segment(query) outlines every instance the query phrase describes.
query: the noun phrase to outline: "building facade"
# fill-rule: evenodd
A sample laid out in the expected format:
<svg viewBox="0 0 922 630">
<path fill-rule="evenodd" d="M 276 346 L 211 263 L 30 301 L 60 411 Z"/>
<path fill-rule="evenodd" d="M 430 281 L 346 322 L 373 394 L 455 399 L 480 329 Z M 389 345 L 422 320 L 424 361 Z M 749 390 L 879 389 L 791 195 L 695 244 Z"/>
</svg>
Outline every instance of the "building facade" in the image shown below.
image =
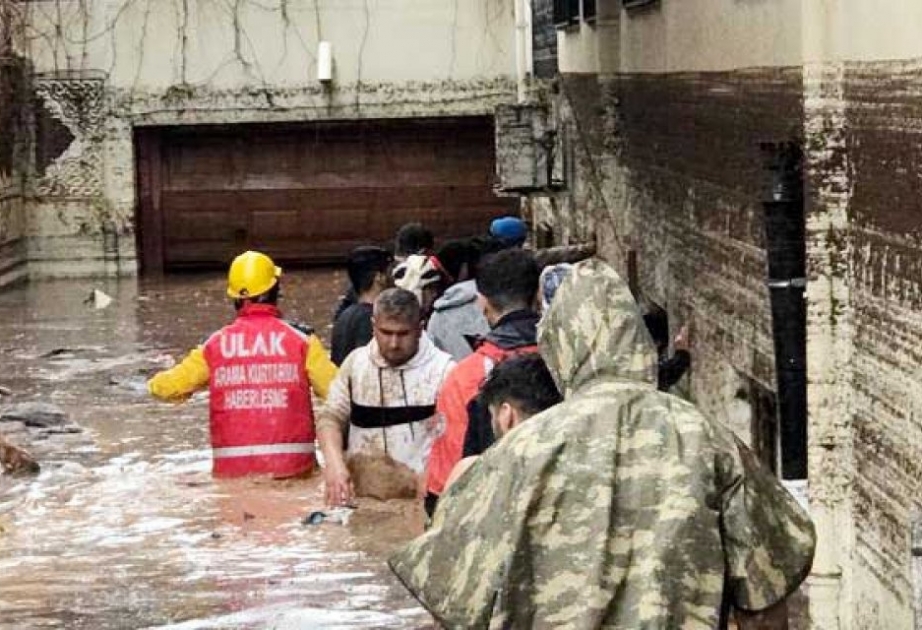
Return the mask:
<svg viewBox="0 0 922 630">
<path fill-rule="evenodd" d="M 16 250 L 23 273 L 31 277 L 132 273 L 224 263 L 240 248 L 260 247 L 289 262 L 322 262 L 339 258 L 355 243 L 388 239 L 400 223 L 414 218 L 433 224 L 443 237 L 480 227 L 488 217 L 517 208 L 517 202 L 493 196 L 493 111 L 498 104 L 515 100 L 514 14 L 511 2 L 281 0 L 277 2 L 195 0 L 173 3 L 101 0 L 62 2 L 40 0 L 26 3 L 3 2 L 18 22 L 11 36 L 13 52 L 30 65 L 31 86 L 24 92 L 29 122 L 18 143 L 30 157 L 21 209 L 4 211 L 22 231 Z"/>
<path fill-rule="evenodd" d="M 777 425 L 775 410 L 788 403 L 778 396 L 777 332 L 772 320 L 771 244 L 765 234 L 777 179 L 770 153 L 786 146 L 800 157 L 790 168 L 801 190 L 800 247 L 806 262 L 801 336 L 806 362 L 806 465 L 809 506 L 819 531 L 819 546 L 808 589 L 810 626 L 817 628 L 913 628 L 916 607 L 911 533 L 922 499 L 919 491 L 922 439 L 920 370 L 922 191 L 920 137 L 922 74 L 921 4 L 909 1 L 876 4 L 857 1 L 819 2 L 792 0 L 753 3 L 695 0 L 543 2 L 534 2 L 534 60 L 556 59 L 556 72 L 536 64 L 537 85 L 530 99 L 552 134 L 562 182 L 527 194 L 536 224 L 555 241 L 579 240 L 593 233 L 603 254 L 629 276 L 642 300 L 667 308 L 673 327 L 691 325 L 693 366 L 685 389 L 691 399 L 749 439 L 780 472 L 800 455 L 779 437 L 789 427 Z M 798 318 L 781 313 L 776 319 L 789 324 Z"/>
</svg>

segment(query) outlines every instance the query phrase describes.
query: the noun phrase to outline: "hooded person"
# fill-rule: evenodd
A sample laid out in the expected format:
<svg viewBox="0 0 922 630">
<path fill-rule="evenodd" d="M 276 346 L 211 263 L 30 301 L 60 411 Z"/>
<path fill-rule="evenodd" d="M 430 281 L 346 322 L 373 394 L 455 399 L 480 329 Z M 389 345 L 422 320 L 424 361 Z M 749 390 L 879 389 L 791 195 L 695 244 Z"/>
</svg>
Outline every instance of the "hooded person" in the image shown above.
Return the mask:
<svg viewBox="0 0 922 630">
<path fill-rule="evenodd" d="M 477 300 L 478 294 L 475 275 L 480 256 L 479 248 L 472 239 L 448 242 L 440 248 L 436 255 L 446 271 L 455 281 L 434 303 L 433 310 L 427 325 L 427 331 L 433 342 L 442 350 L 449 353 L 458 362 L 474 352 L 470 340 L 481 338 L 489 332 L 490 327 Z"/>
<path fill-rule="evenodd" d="M 444 494 L 429 530 L 394 555 L 388 563 L 403 583 L 446 628 L 717 628 L 724 598 L 738 609 L 756 611 L 771 607 L 794 591 L 810 571 L 815 544 L 814 525 L 796 501 L 729 430 L 705 417 L 693 405 L 656 389 L 656 353 L 628 287 L 608 265 L 595 259 L 577 265 L 563 282 L 540 328 L 539 347 L 565 401 L 519 424 L 490 449 Z"/>
</svg>

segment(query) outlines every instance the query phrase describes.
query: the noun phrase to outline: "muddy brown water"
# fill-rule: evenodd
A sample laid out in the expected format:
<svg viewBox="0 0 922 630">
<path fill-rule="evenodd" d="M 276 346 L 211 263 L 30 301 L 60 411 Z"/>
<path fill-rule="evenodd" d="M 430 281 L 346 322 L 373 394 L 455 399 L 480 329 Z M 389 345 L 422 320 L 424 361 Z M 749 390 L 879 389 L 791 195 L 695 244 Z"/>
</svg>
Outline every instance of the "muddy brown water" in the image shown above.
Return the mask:
<svg viewBox="0 0 922 630">
<path fill-rule="evenodd" d="M 0 384 L 14 391 L 0 405 L 36 400 L 59 404 L 85 431 L 79 439 L 47 440 L 38 450 L 43 470 L 37 479 L 23 480 L 0 476 L 0 628 L 432 628 L 432 621 L 389 572 L 383 561 L 391 551 L 422 530 L 422 516 L 415 502 L 362 500 L 348 524 L 301 525 L 301 518 L 324 505 L 319 477 L 298 481 L 237 480 L 217 482 L 210 477 L 206 401 L 203 396 L 179 407 L 147 399 L 142 389 L 145 376 L 182 354 L 232 317 L 220 273 L 116 282 L 58 281 L 37 283 L 0 292 Z M 331 311 L 346 279 L 342 271 L 314 270 L 288 274 L 284 277 L 282 306 L 286 317 L 311 323 L 327 341 Z M 94 287 L 116 298 L 110 307 L 97 311 L 82 303 Z"/>
</svg>

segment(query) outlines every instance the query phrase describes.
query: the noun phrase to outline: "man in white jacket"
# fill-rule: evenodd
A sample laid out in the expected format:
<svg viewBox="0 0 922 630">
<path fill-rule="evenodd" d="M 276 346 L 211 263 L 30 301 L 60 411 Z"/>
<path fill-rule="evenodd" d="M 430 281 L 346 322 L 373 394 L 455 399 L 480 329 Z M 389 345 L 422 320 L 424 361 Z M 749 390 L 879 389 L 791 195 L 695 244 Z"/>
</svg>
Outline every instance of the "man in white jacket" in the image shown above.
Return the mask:
<svg viewBox="0 0 922 630">
<path fill-rule="evenodd" d="M 436 432 L 435 401 L 445 376 L 454 364 L 450 355 L 437 349 L 422 331 L 419 303 L 414 293 L 396 287 L 385 291 L 375 300 L 373 314 L 373 338 L 370 343 L 353 351 L 343 363 L 317 419 L 318 434 L 325 462 L 324 475 L 327 502 L 331 505 L 348 505 L 356 496 L 352 479 L 344 453 L 385 456 L 417 474 L 422 474 Z"/>
</svg>

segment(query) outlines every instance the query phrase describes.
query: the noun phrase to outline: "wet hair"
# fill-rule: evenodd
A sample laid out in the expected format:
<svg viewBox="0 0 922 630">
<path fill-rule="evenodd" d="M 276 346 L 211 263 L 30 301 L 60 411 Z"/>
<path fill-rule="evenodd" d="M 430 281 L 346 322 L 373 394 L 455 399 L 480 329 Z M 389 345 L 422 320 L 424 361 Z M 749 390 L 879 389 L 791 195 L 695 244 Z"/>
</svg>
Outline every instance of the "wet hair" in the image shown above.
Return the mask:
<svg viewBox="0 0 922 630">
<path fill-rule="evenodd" d="M 373 313 L 374 317 L 397 319 L 406 322 L 419 322 L 421 315 L 420 302 L 412 292 L 401 288 L 391 288 L 382 292 L 374 302 Z"/>
<path fill-rule="evenodd" d="M 235 310 L 239 311 L 246 303 L 277 305 L 280 295 L 280 282 L 276 280 L 276 284 L 263 294 L 250 298 L 236 298 L 233 303 Z"/>
<path fill-rule="evenodd" d="M 528 352 L 510 357 L 497 364 L 482 384 L 479 395 L 481 404 L 486 408 L 507 402 L 515 406 L 524 414 L 533 415 L 561 402 L 562 398 L 544 361 L 538 353 Z"/>
<path fill-rule="evenodd" d="M 533 254 L 529 251 L 521 249 L 507 249 L 486 257 L 482 262 L 478 271 L 477 282 L 477 291 L 488 300 L 492 307 L 500 311 L 506 311 L 517 308 L 529 308 L 533 303 L 538 290 L 540 270 Z"/>
<path fill-rule="evenodd" d="M 416 222 L 406 224 L 400 227 L 396 234 L 395 240 L 394 251 L 395 256 L 404 257 L 414 254 L 430 253 L 434 246 L 434 237 L 431 231 L 426 228 L 420 223 Z"/>
<path fill-rule="evenodd" d="M 668 315 L 664 308 L 654 305 L 643 317 L 644 322 L 658 350 L 662 350 L 669 345 L 669 332 Z"/>
<path fill-rule="evenodd" d="M 363 246 L 356 248 L 350 252 L 347 263 L 347 272 L 354 291 L 358 294 L 363 293 L 371 288 L 378 273 L 387 274 L 392 261 L 392 256 L 388 251 L 380 247 L 370 246 Z"/>
<path fill-rule="evenodd" d="M 476 236 L 469 240 L 473 249 L 473 258 L 469 268 L 469 273 L 472 278 L 476 278 L 479 273 L 479 268 L 484 258 L 490 255 L 507 249 L 507 247 L 499 240 L 491 236 Z"/>
<path fill-rule="evenodd" d="M 437 250 L 436 257 L 444 269 L 450 276 L 452 281 L 457 281 L 465 264 L 467 265 L 469 274 L 473 272 L 478 257 L 478 253 L 470 239 L 459 239 L 446 242 Z"/>
</svg>

